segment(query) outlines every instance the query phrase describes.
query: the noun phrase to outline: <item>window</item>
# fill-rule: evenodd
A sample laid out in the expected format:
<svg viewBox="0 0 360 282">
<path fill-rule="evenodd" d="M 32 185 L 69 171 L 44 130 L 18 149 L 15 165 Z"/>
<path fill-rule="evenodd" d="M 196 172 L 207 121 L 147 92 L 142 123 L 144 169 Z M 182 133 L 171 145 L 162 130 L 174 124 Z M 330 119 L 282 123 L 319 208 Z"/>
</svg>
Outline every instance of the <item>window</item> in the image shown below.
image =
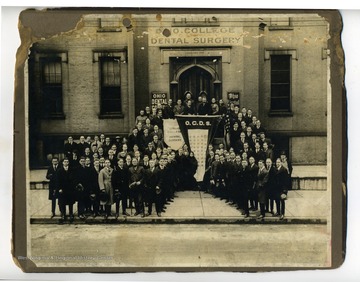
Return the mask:
<svg viewBox="0 0 360 282">
<path fill-rule="evenodd" d="M 44 117 L 58 117 L 63 116 L 63 98 L 62 75 L 62 62 L 61 57 L 54 56 L 56 57 L 43 57 L 40 59 L 41 89 L 42 108 Z"/>
<path fill-rule="evenodd" d="M 290 70 L 291 64 L 291 55 L 270 55 L 271 65 L 271 103 L 270 108 L 272 112 L 291 112 L 291 74 Z"/>
<path fill-rule="evenodd" d="M 121 92 L 120 69 L 120 57 L 101 57 L 100 60 L 101 85 L 100 90 L 100 109 L 101 115 L 114 114 L 120 114 L 122 106 L 121 103 Z"/>
</svg>

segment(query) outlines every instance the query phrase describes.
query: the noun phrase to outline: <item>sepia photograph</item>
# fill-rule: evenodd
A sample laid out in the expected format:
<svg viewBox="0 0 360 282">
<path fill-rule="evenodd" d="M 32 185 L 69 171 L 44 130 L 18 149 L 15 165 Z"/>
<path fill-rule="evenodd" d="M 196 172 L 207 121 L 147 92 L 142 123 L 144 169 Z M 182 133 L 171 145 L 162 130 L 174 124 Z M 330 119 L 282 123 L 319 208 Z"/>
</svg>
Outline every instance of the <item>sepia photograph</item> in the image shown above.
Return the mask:
<svg viewBox="0 0 360 282">
<path fill-rule="evenodd" d="M 242 271 L 325 269 L 339 267 L 344 261 L 346 224 L 346 190 L 343 186 L 346 168 L 346 143 L 343 88 L 344 62 L 340 37 L 342 22 L 338 10 L 318 10 L 158 9 L 105 8 L 101 9 L 62 9 L 24 10 L 19 16 L 19 33 L 22 41 L 17 54 L 17 81 L 15 127 L 14 166 L 14 259 L 25 272 L 35 272 Z"/>
</svg>

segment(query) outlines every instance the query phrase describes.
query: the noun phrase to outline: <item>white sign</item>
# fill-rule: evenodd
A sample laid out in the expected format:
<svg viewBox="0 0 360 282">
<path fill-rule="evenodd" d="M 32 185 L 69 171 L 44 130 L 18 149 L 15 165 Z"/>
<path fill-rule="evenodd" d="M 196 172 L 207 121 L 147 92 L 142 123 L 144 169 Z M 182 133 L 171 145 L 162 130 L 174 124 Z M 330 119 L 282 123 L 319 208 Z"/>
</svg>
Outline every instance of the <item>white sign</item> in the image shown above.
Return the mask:
<svg viewBox="0 0 360 282">
<path fill-rule="evenodd" d="M 151 95 L 152 99 L 151 102 L 152 100 L 152 105 L 165 104 L 167 104 L 167 93 L 163 92 L 152 92 Z"/>
<path fill-rule="evenodd" d="M 191 149 L 194 153 L 194 155 L 198 162 L 198 167 L 195 175 L 195 179 L 199 182 L 199 181 L 203 181 L 204 173 L 205 175 L 206 161 L 206 155 L 207 143 L 209 131 L 208 129 L 188 129 L 188 134 L 190 147 Z"/>
<path fill-rule="evenodd" d="M 176 119 L 163 119 L 164 135 L 164 142 L 173 149 L 175 150 L 179 150 L 183 145 L 185 143 L 181 132 L 178 123 Z"/>
</svg>

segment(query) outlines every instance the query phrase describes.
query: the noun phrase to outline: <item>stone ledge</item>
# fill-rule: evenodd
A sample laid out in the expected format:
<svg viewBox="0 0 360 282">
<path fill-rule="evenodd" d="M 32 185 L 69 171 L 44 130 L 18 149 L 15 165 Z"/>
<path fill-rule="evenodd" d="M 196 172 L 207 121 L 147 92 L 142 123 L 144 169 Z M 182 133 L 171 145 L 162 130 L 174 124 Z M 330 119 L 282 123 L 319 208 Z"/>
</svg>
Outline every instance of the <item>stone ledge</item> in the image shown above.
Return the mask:
<svg viewBox="0 0 360 282">
<path fill-rule="evenodd" d="M 77 225 L 78 224 L 85 224 L 89 225 L 106 224 L 116 225 L 127 224 L 327 224 L 327 218 L 312 218 L 290 217 L 285 217 L 282 221 L 274 217 L 266 217 L 262 220 L 252 217 L 253 218 L 225 217 L 208 217 L 204 218 L 190 217 L 157 218 L 125 217 L 116 219 L 112 218 L 105 220 L 102 218 L 88 218 L 84 220 L 76 218 L 74 220 L 71 224 Z M 30 218 L 30 224 L 70 224 L 69 220 L 62 222 L 57 218 Z"/>
</svg>

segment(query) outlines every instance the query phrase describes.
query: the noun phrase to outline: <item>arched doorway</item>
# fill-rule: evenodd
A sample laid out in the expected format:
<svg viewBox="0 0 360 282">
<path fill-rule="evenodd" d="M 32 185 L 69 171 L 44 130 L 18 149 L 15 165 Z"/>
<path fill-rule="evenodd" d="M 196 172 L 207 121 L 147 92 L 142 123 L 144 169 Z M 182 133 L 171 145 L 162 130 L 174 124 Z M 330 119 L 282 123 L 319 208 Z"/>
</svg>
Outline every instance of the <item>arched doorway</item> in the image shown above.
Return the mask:
<svg viewBox="0 0 360 282">
<path fill-rule="evenodd" d="M 209 102 L 214 95 L 213 78 L 211 74 L 205 69 L 198 66 L 194 66 L 181 73 L 179 77 L 179 93 L 180 99 L 184 100 L 184 93 L 189 90 L 193 95 L 193 99 L 197 102 L 198 97 L 201 92 L 206 92 L 208 100 Z"/>
<path fill-rule="evenodd" d="M 175 57 L 170 59 L 170 97 L 175 101 L 178 99 L 184 100 L 185 92 L 190 90 L 193 99 L 196 103 L 201 91 L 206 92 L 209 103 L 212 98 L 219 100 L 222 96 L 221 67 L 221 57 Z"/>
</svg>

